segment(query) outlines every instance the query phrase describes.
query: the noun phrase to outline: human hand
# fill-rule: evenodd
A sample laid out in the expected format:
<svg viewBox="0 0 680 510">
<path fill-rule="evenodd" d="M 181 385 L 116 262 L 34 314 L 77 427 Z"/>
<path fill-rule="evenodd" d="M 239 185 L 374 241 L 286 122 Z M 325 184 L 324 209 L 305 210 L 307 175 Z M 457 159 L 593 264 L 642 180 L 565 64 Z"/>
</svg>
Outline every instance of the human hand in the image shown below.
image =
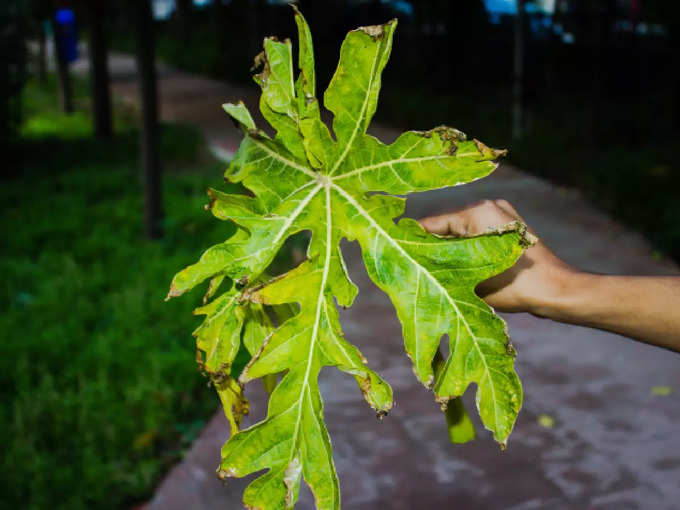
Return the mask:
<svg viewBox="0 0 680 510">
<path fill-rule="evenodd" d="M 487 303 L 499 311 L 512 312 L 528 312 L 543 316 L 547 315 L 544 309 L 559 296 L 564 285 L 576 271 L 556 256 L 541 240 L 528 248 L 515 265 L 501 274 L 479 284 L 476 291 Z M 482 234 L 486 231 L 495 230 L 514 221 L 520 221 L 526 224 L 511 204 L 505 200 L 486 200 L 446 214 L 424 218 L 418 221 L 426 230 L 434 234 L 458 236 L 470 236 Z"/>
</svg>

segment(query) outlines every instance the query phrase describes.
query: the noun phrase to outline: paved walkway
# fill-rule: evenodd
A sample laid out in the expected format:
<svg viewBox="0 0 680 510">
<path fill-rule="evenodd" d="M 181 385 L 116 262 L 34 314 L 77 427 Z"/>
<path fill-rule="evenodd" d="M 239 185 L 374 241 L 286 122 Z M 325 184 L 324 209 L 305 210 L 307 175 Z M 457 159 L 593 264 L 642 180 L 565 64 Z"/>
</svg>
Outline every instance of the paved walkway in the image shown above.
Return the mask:
<svg viewBox="0 0 680 510">
<path fill-rule="evenodd" d="M 525 314 L 506 315 L 510 332 L 519 353 L 516 366 L 525 387 L 525 403 L 505 453 L 501 453 L 487 433 L 478 425 L 479 439 L 462 447 L 447 443 L 443 417 L 429 394 L 415 379 L 401 345 L 400 329 L 392 305 L 368 280 L 355 245 L 347 245 L 348 265 L 360 292 L 354 306 L 342 314 L 344 332 L 394 388 L 396 403 L 393 412 L 380 423 L 364 402 L 352 378 L 328 368 L 320 376 L 326 401 L 325 414 L 333 442 L 344 508 L 357 510 L 437 508 L 484 509 L 678 509 L 680 498 L 680 356 L 611 334 L 542 320 Z M 502 197 L 510 200 L 550 246 L 569 263 L 602 273 L 679 274 L 678 266 L 657 257 L 640 235 L 629 231 L 589 205 L 576 191 L 559 188 L 505 165 L 492 176 L 464 187 L 415 195 L 408 199 L 408 215 L 415 217 L 436 213 L 480 199 Z M 168 474 L 148 506 L 152 509 L 183 509 L 204 510 L 241 508 L 240 497 L 246 482 L 236 479 L 223 486 L 214 473 L 227 432 L 226 421 L 220 412 L 214 416 L 183 461 Z M 222 102 L 242 99 L 256 112 L 257 86 L 243 88 L 163 68 L 160 74 L 161 110 L 163 119 L 197 124 L 215 149 L 226 152 L 236 150 L 240 135 L 220 109 Z M 115 95 L 136 105 L 137 98 L 132 63 L 126 56 L 112 58 Z M 262 418 L 267 403 L 258 383 L 246 388 L 253 407 L 246 426 Z M 304 488 L 297 509 L 313 509 L 312 495 Z M 655 396 L 650 389 L 656 386 L 670 386 L 674 392 L 668 396 Z M 554 418 L 553 427 L 540 426 L 538 418 L 542 413 Z M 374 132 L 387 141 L 397 133 L 381 127 Z"/>
</svg>

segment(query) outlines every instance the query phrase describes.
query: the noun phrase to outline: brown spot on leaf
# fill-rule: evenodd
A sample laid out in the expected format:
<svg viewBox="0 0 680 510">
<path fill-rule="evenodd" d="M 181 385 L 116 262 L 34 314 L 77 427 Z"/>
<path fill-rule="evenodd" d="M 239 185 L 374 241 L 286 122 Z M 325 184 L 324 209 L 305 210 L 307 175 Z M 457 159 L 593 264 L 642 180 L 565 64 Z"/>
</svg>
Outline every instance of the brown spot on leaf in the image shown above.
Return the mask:
<svg viewBox="0 0 680 510">
<path fill-rule="evenodd" d="M 198 368 L 201 373 L 205 373 L 205 367 L 204 362 L 203 355 L 201 350 L 197 348 L 196 351 L 196 357 L 195 357 L 198 367 Z"/>
<path fill-rule="evenodd" d="M 254 139 L 261 140 L 261 139 L 265 139 L 266 137 L 262 131 L 257 129 L 248 129 L 248 136 L 249 136 Z"/>
<path fill-rule="evenodd" d="M 296 455 L 290 462 L 286 468 L 283 478 L 283 481 L 287 489 L 285 498 L 286 504 L 286 508 L 292 508 L 295 496 L 294 492 L 302 471 L 302 467 L 299 459 Z"/>
<path fill-rule="evenodd" d="M 359 382 L 359 386 L 363 394 L 366 396 L 369 394 L 371 387 L 371 382 L 369 377 L 364 377 L 366 378 L 361 378 Z"/>
<path fill-rule="evenodd" d="M 443 125 L 434 128 L 430 131 L 439 135 L 442 139 L 453 142 L 462 141 L 468 140 L 466 134 L 459 130 L 458 129 Z"/>
<path fill-rule="evenodd" d="M 222 390 L 227 388 L 230 380 L 231 379 L 229 375 L 230 371 L 230 365 L 226 363 L 222 363 L 216 372 L 210 372 L 211 379 L 215 387 Z"/>
<path fill-rule="evenodd" d="M 497 227 L 491 227 L 485 230 L 482 234 L 483 235 L 503 234 L 511 232 L 516 232 L 520 235 L 519 244 L 524 248 L 532 246 L 538 242 L 538 237 L 531 233 L 526 225 L 519 221 L 513 221 Z M 476 236 L 470 236 L 475 238 Z"/>
<path fill-rule="evenodd" d="M 446 151 L 448 155 L 453 155 L 457 151 L 458 147 L 456 142 L 464 141 L 468 138 L 463 132 L 457 129 L 443 125 L 434 128 L 428 131 L 418 132 L 419 135 L 425 138 L 430 138 L 436 133 L 448 146 Z"/>
</svg>

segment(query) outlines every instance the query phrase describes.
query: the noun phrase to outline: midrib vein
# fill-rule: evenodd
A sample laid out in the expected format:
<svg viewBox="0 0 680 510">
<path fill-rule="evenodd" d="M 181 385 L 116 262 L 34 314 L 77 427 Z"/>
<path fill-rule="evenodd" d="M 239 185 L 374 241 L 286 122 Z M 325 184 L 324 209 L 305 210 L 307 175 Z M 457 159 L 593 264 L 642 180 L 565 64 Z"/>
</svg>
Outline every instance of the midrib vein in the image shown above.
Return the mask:
<svg viewBox="0 0 680 510">
<path fill-rule="evenodd" d="M 289 463 L 294 457 L 297 450 L 297 440 L 302 419 L 302 410 L 305 393 L 309 393 L 309 377 L 314 356 L 314 350 L 319 332 L 319 326 L 321 315 L 322 305 L 324 301 L 324 293 L 327 281 L 330 266 L 332 234 L 330 198 L 330 188 L 326 185 L 325 190 L 326 230 L 326 246 L 323 273 L 316 305 L 316 310 L 312 335 L 310 340 L 307 363 L 299 398 L 296 403 L 298 407 L 298 412 L 289 459 Z M 310 407 L 311 405 L 311 394 L 310 397 Z"/>
<path fill-rule="evenodd" d="M 494 404 L 494 411 L 496 422 L 498 424 L 497 409 L 498 406 L 494 386 L 491 380 L 490 369 L 478 343 L 477 338 L 472 331 L 467 321 L 460 311 L 455 301 L 449 294 L 445 287 L 419 263 L 408 254 L 399 243 L 388 234 L 356 200 L 341 187 L 331 183 L 331 186 L 349 203 L 391 244 L 408 260 L 434 283 L 441 291 L 454 310 L 466 329 L 484 365 L 485 376 L 489 377 L 490 387 Z"/>
<path fill-rule="evenodd" d="M 359 130 L 360 125 L 364 117 L 374 79 L 375 79 L 375 68 L 382 44 L 379 44 L 376 48 L 376 52 L 373 59 L 371 70 L 364 100 L 356 122 L 352 134 L 341 155 L 335 163 L 329 174 L 331 177 L 344 160 L 348 153 Z"/>
</svg>

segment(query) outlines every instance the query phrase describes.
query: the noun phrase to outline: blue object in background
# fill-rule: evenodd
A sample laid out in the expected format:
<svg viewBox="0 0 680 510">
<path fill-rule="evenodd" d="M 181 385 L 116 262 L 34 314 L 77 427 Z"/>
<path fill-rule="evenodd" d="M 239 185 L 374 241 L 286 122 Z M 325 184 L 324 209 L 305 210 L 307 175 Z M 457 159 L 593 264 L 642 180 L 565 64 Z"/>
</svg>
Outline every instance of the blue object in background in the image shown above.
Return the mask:
<svg viewBox="0 0 680 510">
<path fill-rule="evenodd" d="M 60 46 L 63 54 L 62 57 L 66 63 L 71 63 L 78 59 L 78 42 L 77 35 L 75 14 L 73 10 L 68 8 L 61 8 L 56 11 L 55 18 L 55 37 L 59 38 Z"/>
</svg>

